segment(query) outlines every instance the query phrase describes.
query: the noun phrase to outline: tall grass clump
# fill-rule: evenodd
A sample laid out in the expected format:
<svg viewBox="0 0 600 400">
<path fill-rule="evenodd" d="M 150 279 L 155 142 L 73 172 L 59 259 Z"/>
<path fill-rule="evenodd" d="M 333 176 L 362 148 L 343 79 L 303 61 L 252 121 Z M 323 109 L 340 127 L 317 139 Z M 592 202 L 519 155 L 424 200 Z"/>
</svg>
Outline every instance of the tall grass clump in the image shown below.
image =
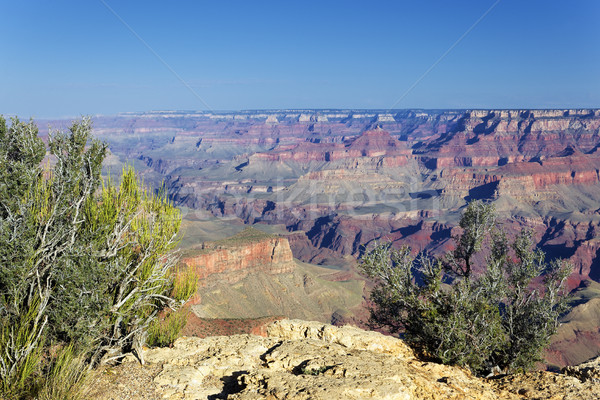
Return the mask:
<svg viewBox="0 0 600 400">
<path fill-rule="evenodd" d="M 148 336 L 147 341 L 148 345 L 162 347 L 171 346 L 178 337 L 185 326 L 190 312 L 188 308 L 181 308 L 175 311 L 168 310 L 161 316 L 153 321 L 148 330 Z M 174 273 L 173 284 L 171 295 L 174 299 L 189 299 L 196 293 L 198 284 L 198 276 L 194 268 L 189 266 L 184 266 Z"/>
<path fill-rule="evenodd" d="M 89 386 L 90 376 L 94 373 L 88 367 L 84 354 L 78 352 L 73 344 L 70 344 L 59 350 L 58 354 L 50 361 L 50 365 L 47 372 L 44 376 L 36 400 L 82 400 L 86 399 L 90 388 Z"/>
<path fill-rule="evenodd" d="M 40 306 L 39 300 L 35 300 L 13 323 L 7 323 L 6 319 L 2 321 L 2 326 L 0 332 L 0 398 L 11 399 L 17 399 L 27 394 L 33 381 L 42 368 L 44 339 L 42 335 L 44 325 L 35 319 Z"/>
<path fill-rule="evenodd" d="M 154 320 L 148 331 L 148 337 L 147 342 L 149 346 L 162 347 L 172 346 L 175 341 L 180 335 L 181 332 L 185 326 L 190 312 L 188 309 L 183 308 L 176 311 L 167 313 L 164 317 L 160 317 Z"/>
</svg>

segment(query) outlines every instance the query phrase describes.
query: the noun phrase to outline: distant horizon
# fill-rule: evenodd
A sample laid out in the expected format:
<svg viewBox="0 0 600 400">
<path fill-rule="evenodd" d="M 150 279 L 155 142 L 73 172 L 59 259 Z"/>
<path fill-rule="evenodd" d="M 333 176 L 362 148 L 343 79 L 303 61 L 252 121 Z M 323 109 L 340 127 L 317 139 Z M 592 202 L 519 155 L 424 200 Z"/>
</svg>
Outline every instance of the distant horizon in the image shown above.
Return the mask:
<svg viewBox="0 0 600 400">
<path fill-rule="evenodd" d="M 173 109 L 134 111 L 124 111 L 113 113 L 102 113 L 73 116 L 75 115 L 43 117 L 33 117 L 17 115 L 3 114 L 0 112 L 6 119 L 15 116 L 21 119 L 28 118 L 33 118 L 34 120 L 55 120 L 76 119 L 88 116 L 92 118 L 97 117 L 104 117 L 124 115 L 132 115 L 158 113 L 203 114 L 220 114 L 243 113 L 258 113 L 262 112 L 266 113 L 287 112 L 318 112 L 322 111 L 331 112 L 365 112 L 376 112 L 382 114 L 391 114 L 409 111 L 510 111 L 533 111 L 556 110 L 566 111 L 569 110 L 581 110 L 600 111 L 600 106 L 596 107 L 567 107 L 545 108 L 400 108 L 388 110 L 379 108 L 277 108 L 225 110 L 185 110 Z"/>
</svg>

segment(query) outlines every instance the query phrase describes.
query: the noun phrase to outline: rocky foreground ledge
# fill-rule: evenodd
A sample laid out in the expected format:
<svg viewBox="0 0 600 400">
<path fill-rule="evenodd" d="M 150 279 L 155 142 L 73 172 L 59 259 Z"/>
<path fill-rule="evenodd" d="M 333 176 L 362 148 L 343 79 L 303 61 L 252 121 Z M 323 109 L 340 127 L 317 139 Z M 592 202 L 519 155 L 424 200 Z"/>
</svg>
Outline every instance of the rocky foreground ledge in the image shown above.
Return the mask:
<svg viewBox="0 0 600 400">
<path fill-rule="evenodd" d="M 132 357 L 117 367 L 107 368 L 99 372 L 91 398 L 97 400 L 148 399 L 336 399 L 600 399 L 600 367 L 597 363 L 588 363 L 580 368 L 572 367 L 566 372 L 572 376 L 541 371 L 486 380 L 475 377 L 467 370 L 419 360 L 402 340 L 348 326 L 340 328 L 320 323 L 295 320 L 280 320 L 266 326 L 266 337 L 253 335 L 222 336 L 205 338 L 185 337 L 178 339 L 172 348 L 149 349 L 145 352 L 146 366 L 141 366 Z"/>
</svg>

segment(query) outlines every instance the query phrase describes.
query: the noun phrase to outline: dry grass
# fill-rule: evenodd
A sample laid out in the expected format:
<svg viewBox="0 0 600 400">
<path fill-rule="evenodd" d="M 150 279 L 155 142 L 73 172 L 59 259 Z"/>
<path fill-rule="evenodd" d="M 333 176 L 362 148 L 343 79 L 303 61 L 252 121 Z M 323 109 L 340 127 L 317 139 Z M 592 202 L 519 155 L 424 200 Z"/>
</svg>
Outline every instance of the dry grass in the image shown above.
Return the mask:
<svg viewBox="0 0 600 400">
<path fill-rule="evenodd" d="M 73 345 L 68 345 L 59 351 L 55 358 L 52 360 L 52 364 L 48 372 L 44 377 L 40 390 L 36 398 L 38 400 L 80 400 L 87 399 L 89 392 L 91 379 L 89 379 L 93 373 L 89 369 L 82 355 L 77 352 Z"/>
</svg>

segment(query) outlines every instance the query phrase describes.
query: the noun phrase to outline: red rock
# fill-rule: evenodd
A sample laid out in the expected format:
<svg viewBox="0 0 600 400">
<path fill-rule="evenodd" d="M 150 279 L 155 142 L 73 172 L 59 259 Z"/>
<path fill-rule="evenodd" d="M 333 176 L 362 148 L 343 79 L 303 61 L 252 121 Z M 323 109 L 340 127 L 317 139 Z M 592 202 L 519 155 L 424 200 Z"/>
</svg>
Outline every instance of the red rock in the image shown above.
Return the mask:
<svg viewBox="0 0 600 400">
<path fill-rule="evenodd" d="M 268 161 L 286 161 L 291 160 L 306 163 L 312 161 L 323 161 L 327 162 L 345 159 L 364 157 L 384 157 L 384 160 L 389 157 L 393 159 L 384 162 L 391 166 L 405 165 L 412 152 L 407 148 L 405 144 L 390 136 L 389 132 L 379 129 L 364 132 L 363 134 L 355 138 L 347 140 L 345 143 L 316 143 L 304 142 L 291 146 L 280 146 L 274 150 L 269 152 L 255 154 L 256 158 Z"/>
<path fill-rule="evenodd" d="M 248 243 L 218 244 L 206 243 L 204 248 L 199 254 L 184 256 L 181 261 L 188 266 L 194 267 L 202 284 L 206 284 L 208 279 L 213 275 L 217 275 L 219 281 L 225 281 L 232 283 L 239 281 L 254 271 L 260 271 L 272 274 L 279 274 L 293 271 L 295 267 L 292 253 L 287 238 L 262 238 Z"/>
</svg>

